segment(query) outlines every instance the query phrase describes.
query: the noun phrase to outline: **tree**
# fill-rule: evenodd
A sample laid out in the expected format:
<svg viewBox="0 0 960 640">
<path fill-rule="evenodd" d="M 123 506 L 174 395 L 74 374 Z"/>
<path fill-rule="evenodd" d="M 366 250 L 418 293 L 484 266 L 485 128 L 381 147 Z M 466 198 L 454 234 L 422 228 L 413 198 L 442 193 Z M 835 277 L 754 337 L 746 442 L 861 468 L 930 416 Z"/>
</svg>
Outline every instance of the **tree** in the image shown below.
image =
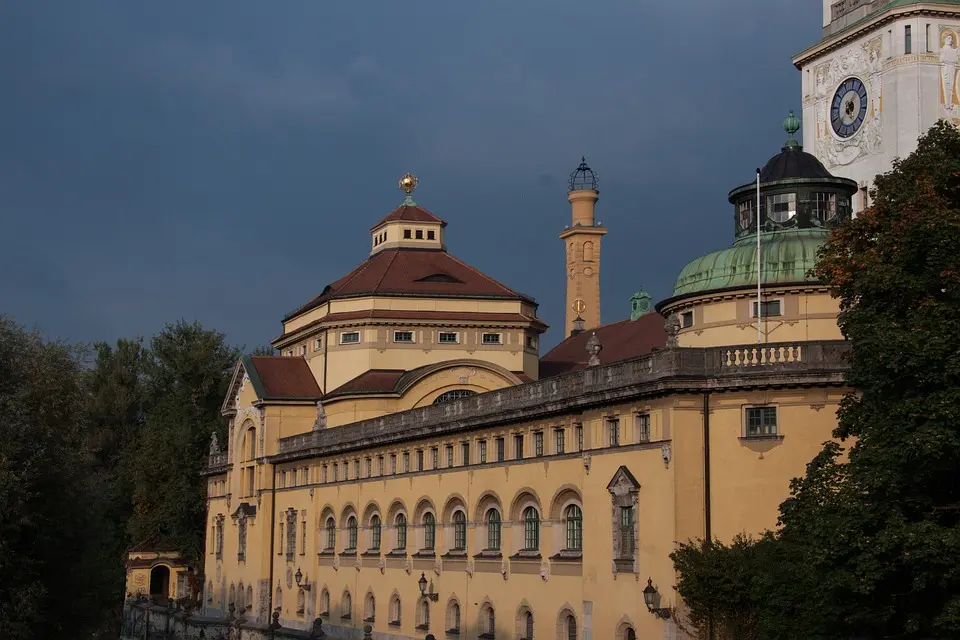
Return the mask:
<svg viewBox="0 0 960 640">
<path fill-rule="evenodd" d="M 256 356 L 272 356 L 276 354 L 275 350 L 270 346 L 259 345 L 249 355 Z"/>
<path fill-rule="evenodd" d="M 200 474 L 205 470 L 211 435 L 216 432 L 221 441 L 225 441 L 227 431 L 220 410 L 239 351 L 226 345 L 223 333 L 203 329 L 198 323 L 189 324 L 182 322 L 168 326 L 152 340 L 144 368 L 147 378 L 145 392 L 147 406 L 144 426 L 140 431 L 131 459 L 133 463 L 133 514 L 128 526 L 134 540 L 161 540 L 169 543 L 196 566 L 201 566 L 205 525 L 205 484 Z"/>
<path fill-rule="evenodd" d="M 44 341 L 38 333 L 28 332 L 5 317 L 0 317 L 0 443 L 0 573 L 0 638 L 22 640 L 35 638 L 78 637 L 93 630 L 102 620 L 102 592 L 95 591 L 105 565 L 88 560 L 87 547 L 97 523 L 92 519 L 88 504 L 95 496 L 87 471 L 92 467 L 84 443 L 83 409 L 85 401 L 80 351 L 68 345 Z"/>
<path fill-rule="evenodd" d="M 920 139 L 916 151 L 877 179 L 872 208 L 834 232 L 822 250 L 814 273 L 840 301 L 839 326 L 853 347 L 846 382 L 857 390 L 842 401 L 834 438 L 791 485 L 791 495 L 781 506 L 780 531 L 746 548 L 680 547 L 674 559 L 681 573 L 681 592 L 692 611 L 722 619 L 735 611 L 701 588 L 716 567 L 738 556 L 776 558 L 776 562 L 754 563 L 747 573 L 730 572 L 728 579 L 747 596 L 763 638 L 960 637 L 960 427 L 960 131 L 942 120 Z M 760 580 L 769 592 L 756 591 Z"/>
</svg>

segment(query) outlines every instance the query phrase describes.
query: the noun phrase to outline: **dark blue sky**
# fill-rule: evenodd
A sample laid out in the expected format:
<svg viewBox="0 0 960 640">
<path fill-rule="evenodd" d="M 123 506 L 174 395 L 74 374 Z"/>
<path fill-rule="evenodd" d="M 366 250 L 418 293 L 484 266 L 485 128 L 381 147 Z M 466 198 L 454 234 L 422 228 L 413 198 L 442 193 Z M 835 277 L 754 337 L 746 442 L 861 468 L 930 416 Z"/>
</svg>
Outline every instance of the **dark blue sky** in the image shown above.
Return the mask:
<svg viewBox="0 0 960 640">
<path fill-rule="evenodd" d="M 0 311 L 53 337 L 81 341 L 152 335 L 167 322 L 195 319 L 249 348 L 279 334 L 280 318 L 367 257 L 369 227 L 402 200 L 395 181 L 407 170 L 421 177 L 416 200 L 448 221 L 448 248 L 458 257 L 540 302 L 541 314 L 551 326 L 544 348 L 562 338 L 565 253 L 556 235 L 569 221 L 565 179 L 583 154 L 602 179 L 598 218 L 610 229 L 603 246 L 602 316 L 607 323 L 628 316 L 630 295 L 643 287 L 657 300 L 669 296 L 675 276 L 688 260 L 732 242 L 732 217 L 725 193 L 746 181 L 786 139 L 780 124 L 788 109 L 800 109 L 800 78 L 789 57 L 819 38 L 820 3 L 759 0 L 545 0 L 461 2 L 175 1 L 153 2 L 4 2 L 0 8 L 0 230 Z"/>
</svg>

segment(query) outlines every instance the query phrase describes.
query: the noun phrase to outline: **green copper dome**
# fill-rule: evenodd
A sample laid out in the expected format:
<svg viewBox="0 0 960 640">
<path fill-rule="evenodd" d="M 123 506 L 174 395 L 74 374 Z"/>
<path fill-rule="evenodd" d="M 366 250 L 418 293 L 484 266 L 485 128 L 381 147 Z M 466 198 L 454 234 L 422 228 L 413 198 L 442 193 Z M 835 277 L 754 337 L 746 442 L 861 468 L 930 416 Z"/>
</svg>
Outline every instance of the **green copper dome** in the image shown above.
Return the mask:
<svg viewBox="0 0 960 640">
<path fill-rule="evenodd" d="M 757 286 L 756 235 L 750 235 L 736 241 L 732 247 L 703 256 L 689 263 L 678 276 L 673 292 L 674 297 L 694 294 L 716 290 Z M 761 233 L 761 262 L 762 282 L 766 285 L 797 283 L 809 280 L 808 273 L 815 265 L 818 250 L 828 238 L 829 230 L 808 228 Z"/>
</svg>

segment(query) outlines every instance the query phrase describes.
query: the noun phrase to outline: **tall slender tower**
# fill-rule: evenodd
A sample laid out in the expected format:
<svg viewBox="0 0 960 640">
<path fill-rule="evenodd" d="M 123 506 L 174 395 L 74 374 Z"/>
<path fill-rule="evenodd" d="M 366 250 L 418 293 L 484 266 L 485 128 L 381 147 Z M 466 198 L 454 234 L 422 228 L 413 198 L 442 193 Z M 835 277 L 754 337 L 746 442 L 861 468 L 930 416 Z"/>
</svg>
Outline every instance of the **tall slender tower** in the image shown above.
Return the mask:
<svg viewBox="0 0 960 640">
<path fill-rule="evenodd" d="M 595 206 L 599 197 L 598 178 L 582 158 L 580 165 L 571 173 L 568 184 L 568 197 L 572 210 L 572 225 L 565 228 L 559 237 L 565 241 L 567 280 L 565 333 L 575 330 L 588 330 L 600 326 L 600 242 L 608 230 L 595 222 Z"/>
</svg>

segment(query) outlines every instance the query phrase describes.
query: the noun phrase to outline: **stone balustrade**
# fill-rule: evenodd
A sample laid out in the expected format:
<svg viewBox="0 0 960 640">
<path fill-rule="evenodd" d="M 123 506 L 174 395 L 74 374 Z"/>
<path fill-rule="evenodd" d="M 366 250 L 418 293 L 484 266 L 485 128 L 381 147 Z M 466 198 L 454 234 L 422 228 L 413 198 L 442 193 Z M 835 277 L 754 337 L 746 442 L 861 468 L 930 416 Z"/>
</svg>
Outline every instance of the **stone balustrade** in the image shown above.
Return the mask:
<svg viewBox="0 0 960 640">
<path fill-rule="evenodd" d="M 614 403 L 649 394 L 670 391 L 690 392 L 733 389 L 746 386 L 842 385 L 849 345 L 846 341 L 812 341 L 807 342 L 698 348 L 671 348 L 658 350 L 648 355 L 448 402 L 391 414 L 338 427 L 315 431 L 281 439 L 279 453 L 269 459 L 274 462 L 338 453 L 396 442 L 430 437 L 478 428 L 495 423 L 528 420 L 544 415 L 573 411 L 600 403 Z"/>
</svg>

